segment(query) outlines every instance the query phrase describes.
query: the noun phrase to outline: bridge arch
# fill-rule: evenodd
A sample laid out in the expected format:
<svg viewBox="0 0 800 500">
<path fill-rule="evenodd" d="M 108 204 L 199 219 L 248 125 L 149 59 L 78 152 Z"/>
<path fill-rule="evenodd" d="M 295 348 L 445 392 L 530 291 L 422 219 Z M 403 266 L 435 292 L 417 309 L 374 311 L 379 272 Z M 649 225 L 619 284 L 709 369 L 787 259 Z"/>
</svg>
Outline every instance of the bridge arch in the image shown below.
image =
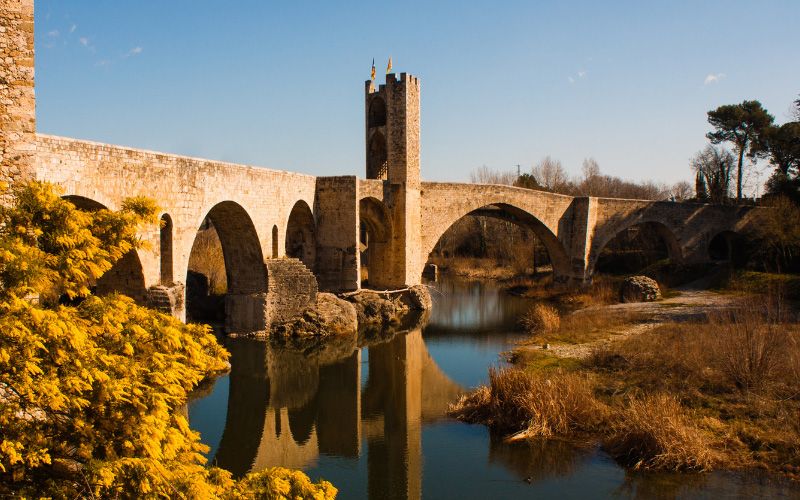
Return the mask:
<svg viewBox="0 0 800 500">
<path fill-rule="evenodd" d="M 570 260 L 564 247 L 552 230 L 536 215 L 525 209 L 518 206 L 509 200 L 504 200 L 482 204 L 477 206 L 471 205 L 449 215 L 445 223 L 437 226 L 426 235 L 422 257 L 427 261 L 443 235 L 461 219 L 470 215 L 478 215 L 498 218 L 532 230 L 536 237 L 541 241 L 549 256 L 553 271 L 554 281 L 560 281 L 570 274 Z"/>
<path fill-rule="evenodd" d="M 359 202 L 359 259 L 362 275 L 366 273 L 366 281 L 373 287 L 382 285 L 389 282 L 391 270 L 391 243 L 393 235 L 393 230 L 390 212 L 383 202 L 373 197 L 364 197 Z"/>
<path fill-rule="evenodd" d="M 105 273 L 94 284 L 95 294 L 102 295 L 116 292 L 130 297 L 143 306 L 147 303 L 147 291 L 142 263 L 136 249 L 132 249 L 121 258 Z M 61 196 L 81 210 L 88 211 L 96 211 L 109 209 L 106 205 L 93 199 L 78 195 Z"/>
<path fill-rule="evenodd" d="M 611 230 L 597 231 L 591 249 L 588 265 L 588 275 L 591 276 L 595 273 L 597 264 L 603 252 L 612 241 L 632 230 L 644 230 L 651 231 L 659 238 L 670 261 L 674 263 L 683 262 L 683 253 L 680 242 L 677 236 L 678 232 L 675 228 L 671 227 L 664 221 L 652 218 L 630 220 L 618 225 Z"/>
<path fill-rule="evenodd" d="M 218 253 L 214 256 L 213 248 L 216 244 L 221 250 L 222 262 L 209 262 L 210 267 L 224 266 L 225 287 L 219 292 L 224 292 L 224 316 L 226 328 L 230 331 L 255 331 L 263 329 L 266 325 L 266 320 L 263 303 L 267 288 L 267 277 L 260 239 L 250 215 L 241 205 L 234 201 L 226 200 L 216 204 L 206 214 L 195 238 L 189 260 L 203 261 L 202 253 L 206 253 L 209 259 L 219 259 Z M 208 277 L 199 277 L 191 269 L 187 269 L 187 313 L 191 319 L 199 319 L 198 314 L 204 305 L 212 306 L 203 298 L 212 295 L 214 291 L 202 288 L 208 285 Z M 212 238 L 204 238 L 202 242 L 200 236 L 203 232 L 213 230 Z"/>
<path fill-rule="evenodd" d="M 740 251 L 744 243 L 744 239 L 742 235 L 732 230 L 722 230 L 712 235 L 709 239 L 707 251 L 708 257 L 712 262 L 723 263 L 729 263 L 737 267 L 744 265 L 746 262 L 746 252 Z"/>
<path fill-rule="evenodd" d="M 316 226 L 314 217 L 312 211 L 307 202 L 303 200 L 299 200 L 293 206 L 289 216 L 285 233 L 285 256 L 300 259 L 306 267 L 313 271 L 315 267 L 316 251 Z"/>
</svg>

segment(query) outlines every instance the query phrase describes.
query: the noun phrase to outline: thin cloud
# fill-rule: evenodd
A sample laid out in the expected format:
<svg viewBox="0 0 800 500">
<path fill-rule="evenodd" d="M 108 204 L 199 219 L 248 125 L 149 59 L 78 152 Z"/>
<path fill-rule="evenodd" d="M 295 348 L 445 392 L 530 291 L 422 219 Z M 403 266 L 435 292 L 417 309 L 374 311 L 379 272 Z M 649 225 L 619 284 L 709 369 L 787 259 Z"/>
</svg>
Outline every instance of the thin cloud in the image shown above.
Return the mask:
<svg viewBox="0 0 800 500">
<path fill-rule="evenodd" d="M 77 26 L 76 24 L 72 24 L 69 29 L 69 34 L 74 33 L 77 28 Z"/>
<path fill-rule="evenodd" d="M 715 73 L 717 74 L 710 73 L 705 77 L 704 81 L 704 85 L 709 85 L 714 83 L 718 83 L 718 82 L 726 77 L 726 73 Z"/>
<path fill-rule="evenodd" d="M 57 30 L 52 30 L 47 33 L 48 36 L 54 38 L 58 37 L 60 34 L 61 33 Z"/>
<path fill-rule="evenodd" d="M 587 72 L 585 70 L 581 70 L 577 72 L 577 75 L 573 76 L 572 75 L 567 77 L 568 82 L 571 84 L 575 84 L 578 79 L 582 79 L 586 77 L 587 76 Z"/>
<path fill-rule="evenodd" d="M 89 38 L 85 37 L 80 37 L 79 39 L 79 43 L 93 53 L 95 53 L 96 49 L 94 45 L 90 42 Z"/>
<path fill-rule="evenodd" d="M 141 46 L 137 46 L 133 48 L 125 55 L 125 57 L 129 57 L 138 55 L 142 53 L 143 52 L 143 48 Z"/>
</svg>

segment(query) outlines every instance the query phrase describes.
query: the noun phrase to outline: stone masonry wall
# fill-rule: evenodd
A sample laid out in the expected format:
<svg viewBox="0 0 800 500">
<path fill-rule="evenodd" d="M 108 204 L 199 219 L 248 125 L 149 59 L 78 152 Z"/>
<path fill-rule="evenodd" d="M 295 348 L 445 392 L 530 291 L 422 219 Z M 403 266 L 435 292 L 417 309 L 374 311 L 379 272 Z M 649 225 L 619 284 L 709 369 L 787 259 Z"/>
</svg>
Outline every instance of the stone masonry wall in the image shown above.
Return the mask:
<svg viewBox="0 0 800 500">
<path fill-rule="evenodd" d="M 607 243 L 623 230 L 634 225 L 647 222 L 654 222 L 661 229 L 660 233 L 670 248 L 672 258 L 687 263 L 700 263 L 708 260 L 708 247 L 712 238 L 723 231 L 731 231 L 745 234 L 753 230 L 755 218 L 759 212 L 765 210 L 745 207 L 684 203 L 601 198 L 596 198 L 596 223 L 590 231 L 590 246 L 587 273 L 587 277 L 593 273 L 594 266 L 600 253 Z"/>
<path fill-rule="evenodd" d="M 358 206 L 358 179 L 352 176 L 318 178 L 314 208 L 317 224 L 317 232 L 316 271 L 320 289 L 325 291 L 340 290 L 357 290 L 360 286 L 360 280 L 358 264 L 359 219 Z"/>
<path fill-rule="evenodd" d="M 34 53 L 34 37 L 33 0 L 0 0 L 0 181 L 8 183 L 32 178 L 34 174 L 35 134 Z"/>
<path fill-rule="evenodd" d="M 314 208 L 317 178 L 307 175 L 154 152 L 40 134 L 37 138 L 37 178 L 58 184 L 66 195 L 76 195 L 92 199 L 112 209 L 119 208 L 124 198 L 139 195 L 152 197 L 172 220 L 174 281 L 185 282 L 189 256 L 197 230 L 213 207 L 227 201 L 236 203 L 251 221 L 264 256 L 272 256 L 272 227 L 278 226 L 279 256 L 283 256 L 286 227 L 292 207 L 301 199 Z M 146 288 L 160 283 L 160 260 L 158 254 L 160 235 L 158 224 L 144 231 L 142 237 L 150 243 L 150 248 L 139 252 Z"/>
<path fill-rule="evenodd" d="M 266 259 L 269 286 L 268 293 L 268 303 L 270 323 L 277 324 L 285 322 L 300 314 L 311 305 L 315 304 L 318 290 L 317 281 L 312 273 L 300 260 L 292 258 Z"/>
</svg>

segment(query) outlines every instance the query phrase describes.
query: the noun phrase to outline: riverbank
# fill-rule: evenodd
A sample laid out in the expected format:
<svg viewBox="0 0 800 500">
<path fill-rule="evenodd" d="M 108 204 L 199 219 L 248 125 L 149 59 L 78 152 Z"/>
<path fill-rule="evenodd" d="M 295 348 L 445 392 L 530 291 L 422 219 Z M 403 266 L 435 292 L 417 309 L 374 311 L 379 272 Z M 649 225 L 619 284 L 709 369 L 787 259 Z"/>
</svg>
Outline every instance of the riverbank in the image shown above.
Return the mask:
<svg viewBox="0 0 800 500">
<path fill-rule="evenodd" d="M 465 421 L 484 423 L 513 440 L 551 438 L 577 439 L 596 442 L 621 464 L 636 469 L 687 471 L 756 468 L 782 473 L 794 479 L 800 478 L 800 332 L 796 320 L 797 312 L 774 296 L 677 288 L 666 300 L 653 303 L 598 305 L 564 315 L 558 328 L 541 332 L 509 353 L 514 366 L 490 372 L 490 383 L 461 399 L 452 409 L 452 414 Z"/>
</svg>

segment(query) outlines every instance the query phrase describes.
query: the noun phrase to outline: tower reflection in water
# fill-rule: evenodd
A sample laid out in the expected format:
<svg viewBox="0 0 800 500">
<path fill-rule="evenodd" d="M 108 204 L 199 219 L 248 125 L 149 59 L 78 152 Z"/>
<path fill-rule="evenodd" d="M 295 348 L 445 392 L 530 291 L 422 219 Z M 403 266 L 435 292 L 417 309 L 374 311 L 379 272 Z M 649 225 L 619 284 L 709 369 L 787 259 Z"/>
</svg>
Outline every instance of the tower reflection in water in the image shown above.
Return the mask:
<svg viewBox="0 0 800 500">
<path fill-rule="evenodd" d="M 432 360 L 423 341 L 421 326 L 410 331 L 398 333 L 390 339 L 359 349 L 354 345 L 330 345 L 311 353 L 278 348 L 264 342 L 240 339 L 230 343 L 232 371 L 229 376 L 229 392 L 225 427 L 213 462 L 238 476 L 273 466 L 307 469 L 314 466 L 320 455 L 353 458 L 367 455 L 367 489 L 370 497 L 420 498 L 421 494 L 422 460 L 422 425 L 444 418 L 448 403 L 462 393 L 462 388 L 447 377 Z"/>
</svg>

